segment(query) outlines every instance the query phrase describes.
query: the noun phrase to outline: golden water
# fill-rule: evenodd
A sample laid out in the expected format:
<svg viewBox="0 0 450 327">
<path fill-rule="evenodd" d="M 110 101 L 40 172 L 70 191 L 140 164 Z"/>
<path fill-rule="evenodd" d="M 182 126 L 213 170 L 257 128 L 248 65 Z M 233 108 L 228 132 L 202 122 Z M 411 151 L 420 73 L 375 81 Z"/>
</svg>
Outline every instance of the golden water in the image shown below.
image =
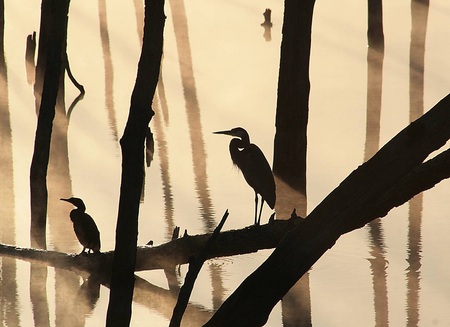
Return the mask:
<svg viewBox="0 0 450 327">
<path fill-rule="evenodd" d="M 155 137 L 155 159 L 146 171 L 145 189 L 140 212 L 139 245 L 152 240 L 157 244 L 168 241 L 175 225 L 193 234 L 211 231 L 227 208 L 231 213 L 224 229 L 242 228 L 253 222 L 253 192 L 232 165 L 228 152 L 229 139 L 211 132 L 239 126 L 245 127 L 271 162 L 283 9 L 282 2 L 271 0 L 260 2 L 231 1 L 167 0 L 166 7 L 165 47 L 162 70 L 163 86 L 159 89 L 154 106 L 156 113 L 151 124 Z M 99 227 L 104 251 L 113 249 L 120 181 L 121 157 L 118 141 L 125 125 L 140 52 L 142 5 L 139 1 L 78 0 L 71 3 L 69 22 L 68 53 L 72 71 L 87 93 L 72 112 L 68 126 L 56 125 L 68 134 L 59 144 L 66 152 L 53 153 L 49 183 L 48 248 L 66 252 L 77 252 L 81 249 L 74 236 L 68 214 L 71 208 L 58 198 L 72 196 L 82 197 Z M 381 322 L 393 326 L 446 326 L 450 324 L 450 262 L 448 238 L 449 184 L 444 181 L 421 198 L 394 210 L 378 224 L 373 224 L 344 236 L 308 273 L 312 326 L 371 326 Z M 354 169 L 363 162 L 366 154 L 367 78 L 366 2 L 351 0 L 339 1 L 323 0 L 316 2 L 312 44 L 310 118 L 308 127 L 307 210 L 311 210 Z M 29 247 L 29 174 L 36 124 L 33 90 L 27 79 L 24 57 L 26 36 L 39 28 L 40 2 L 7 0 L 5 34 L 8 100 L 11 135 L 6 140 L 12 155 L 1 166 L 2 242 Z M 80 290 L 82 279 L 75 274 L 48 268 L 43 290 L 37 300 L 28 262 L 2 259 L 1 299 L 0 318 L 5 326 L 49 325 L 54 326 L 98 326 L 104 324 L 109 294 L 108 288 L 101 286 L 98 300 L 92 306 Z M 380 147 L 407 124 L 410 118 L 410 78 L 411 11 L 409 1 L 384 2 L 385 53 L 383 67 L 380 132 Z M 194 289 L 187 323 L 197 326 L 268 256 L 269 250 L 257 254 L 213 260 L 205 264 Z M 450 91 L 449 2 L 437 0 L 430 3 L 426 33 L 423 102 L 426 111 Z M 138 281 L 131 326 L 167 326 L 173 306 L 165 291 L 167 284 L 163 271 L 138 273 L 157 290 L 144 281 Z M 280 326 L 289 324 L 281 306 L 277 304 L 266 326 Z M 269 42 L 261 25 L 265 8 L 271 8 L 273 26 Z M 77 96 L 77 90 L 66 80 L 66 106 Z M 187 268 L 182 266 L 180 284 Z"/>
</svg>

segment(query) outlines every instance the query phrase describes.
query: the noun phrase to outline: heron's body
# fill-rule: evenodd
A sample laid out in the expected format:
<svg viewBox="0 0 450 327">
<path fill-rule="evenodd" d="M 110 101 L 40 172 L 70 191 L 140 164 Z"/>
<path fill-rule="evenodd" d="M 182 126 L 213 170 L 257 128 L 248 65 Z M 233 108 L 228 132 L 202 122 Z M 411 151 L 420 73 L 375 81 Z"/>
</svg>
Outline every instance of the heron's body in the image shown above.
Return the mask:
<svg viewBox="0 0 450 327">
<path fill-rule="evenodd" d="M 91 216 L 85 212 L 86 208 L 82 200 L 78 198 L 71 198 L 67 199 L 60 199 L 73 204 L 77 208 L 70 212 L 70 218 L 73 224 L 74 231 L 78 240 L 82 244 L 83 248 L 81 253 L 85 253 L 86 249 L 95 253 L 100 252 L 100 235 L 99 231 L 95 222 Z"/>
<path fill-rule="evenodd" d="M 271 209 L 274 209 L 276 200 L 275 184 L 271 168 L 263 153 L 258 146 L 250 142 L 248 134 L 243 128 L 238 127 L 228 131 L 214 132 L 220 134 L 224 134 L 238 137 L 240 138 L 233 138 L 229 145 L 230 154 L 233 162 L 242 172 L 246 181 L 255 190 L 255 223 L 259 225 L 264 201 L 268 204 Z M 259 216 L 257 219 L 257 207 L 258 201 L 257 194 L 259 194 L 262 198 Z"/>
</svg>

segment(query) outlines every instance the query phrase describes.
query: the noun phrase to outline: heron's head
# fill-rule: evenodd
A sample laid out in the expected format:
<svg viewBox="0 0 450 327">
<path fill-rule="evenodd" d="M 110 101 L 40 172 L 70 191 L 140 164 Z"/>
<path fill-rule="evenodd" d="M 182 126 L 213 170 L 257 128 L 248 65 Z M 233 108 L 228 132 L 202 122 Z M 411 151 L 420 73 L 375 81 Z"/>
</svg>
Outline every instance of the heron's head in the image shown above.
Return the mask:
<svg viewBox="0 0 450 327">
<path fill-rule="evenodd" d="M 223 134 L 238 137 L 242 139 L 243 140 L 249 139 L 249 136 L 247 132 L 244 128 L 240 127 L 237 127 L 230 130 L 220 131 L 214 132 L 214 134 Z"/>
<path fill-rule="evenodd" d="M 63 198 L 60 199 L 60 200 L 68 202 L 72 204 L 76 207 L 80 209 L 84 209 L 85 211 L 85 205 L 82 199 L 74 197 L 73 197 L 65 199 Z"/>
</svg>

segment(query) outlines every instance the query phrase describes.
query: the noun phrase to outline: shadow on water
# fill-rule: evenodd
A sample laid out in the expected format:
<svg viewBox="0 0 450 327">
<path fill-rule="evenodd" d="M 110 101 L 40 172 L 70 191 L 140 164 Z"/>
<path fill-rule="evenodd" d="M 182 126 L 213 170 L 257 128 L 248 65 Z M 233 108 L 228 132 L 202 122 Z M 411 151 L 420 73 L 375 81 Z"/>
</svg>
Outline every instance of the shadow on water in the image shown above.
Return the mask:
<svg viewBox="0 0 450 327">
<path fill-rule="evenodd" d="M 0 98 L 0 168 L 0 237 L 1 243 L 11 244 L 15 244 L 15 201 L 13 175 L 12 131 L 11 127 L 8 88 L 7 66 L 4 51 L 4 1 L 0 0 L 0 93 L 2 96 Z M 0 322 L 2 326 L 20 326 L 17 287 L 16 260 L 11 258 L 2 257 L 0 260 Z"/>
</svg>

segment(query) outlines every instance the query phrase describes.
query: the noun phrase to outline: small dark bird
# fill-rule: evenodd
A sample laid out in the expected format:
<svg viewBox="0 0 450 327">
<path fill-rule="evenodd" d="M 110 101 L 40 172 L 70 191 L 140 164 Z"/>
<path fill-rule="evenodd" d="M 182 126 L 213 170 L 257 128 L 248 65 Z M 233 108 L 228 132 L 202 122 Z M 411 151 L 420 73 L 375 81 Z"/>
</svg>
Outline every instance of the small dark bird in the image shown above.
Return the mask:
<svg viewBox="0 0 450 327">
<path fill-rule="evenodd" d="M 85 212 L 86 208 L 84 202 L 79 198 L 72 197 L 67 199 L 61 198 L 60 200 L 68 202 L 74 205 L 77 208 L 70 212 L 70 218 L 73 223 L 73 227 L 76 235 L 79 241 L 83 245 L 83 249 L 80 254 L 86 253 L 87 248 L 87 253 L 91 252 L 96 253 L 100 253 L 100 234 L 96 224 L 91 216 Z"/>
<path fill-rule="evenodd" d="M 276 200 L 275 183 L 271 168 L 263 153 L 257 145 L 250 143 L 249 135 L 246 130 L 240 127 L 237 127 L 230 130 L 214 132 L 214 134 L 224 134 L 237 137 L 232 139 L 229 145 L 230 154 L 233 162 L 242 172 L 246 181 L 255 190 L 255 224 L 259 225 L 261 217 L 264 201 L 268 204 L 271 209 L 274 209 Z M 258 193 L 262 197 L 259 215 L 257 215 L 258 199 Z"/>
</svg>

